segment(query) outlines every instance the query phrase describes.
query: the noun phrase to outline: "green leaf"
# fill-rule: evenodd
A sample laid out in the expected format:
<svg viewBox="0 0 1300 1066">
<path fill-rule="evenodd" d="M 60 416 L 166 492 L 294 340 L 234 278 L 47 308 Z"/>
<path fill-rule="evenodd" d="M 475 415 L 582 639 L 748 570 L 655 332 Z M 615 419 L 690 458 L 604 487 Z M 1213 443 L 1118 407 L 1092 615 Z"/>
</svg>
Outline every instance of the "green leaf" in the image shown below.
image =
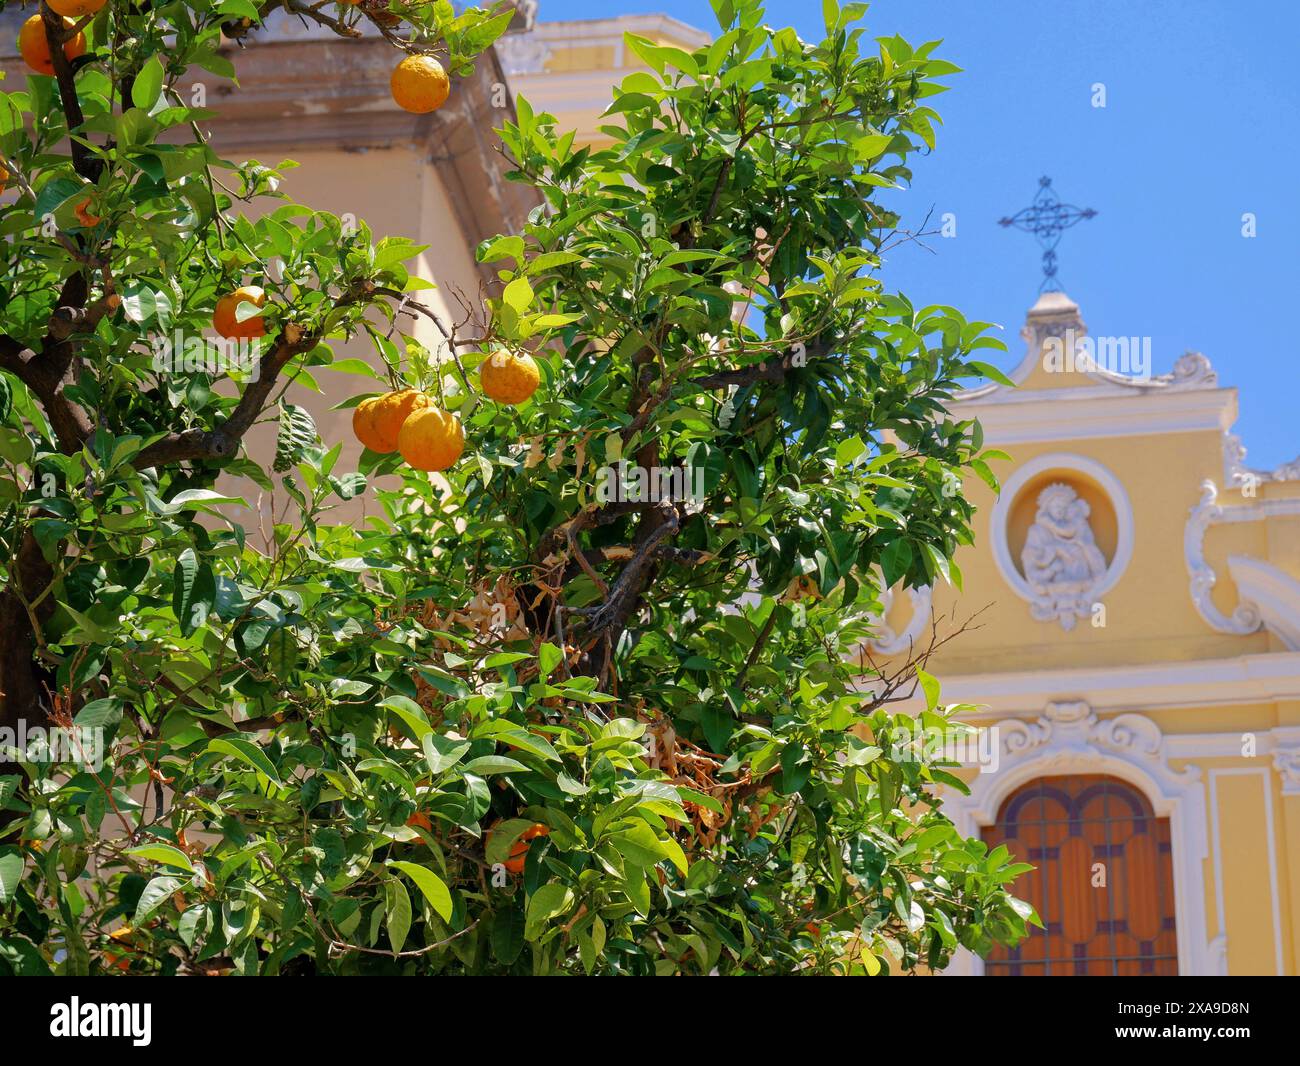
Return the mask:
<svg viewBox="0 0 1300 1066">
<path fill-rule="evenodd" d="M 471 741 L 451 738 L 429 731 L 423 737 L 422 743 L 427 763 L 432 774 L 440 775 L 453 766 L 472 748 Z"/>
<path fill-rule="evenodd" d="M 937 705 L 940 694 L 940 684 L 938 680 L 918 666 L 915 672 L 919 684 L 925 696 L 927 710 L 933 711 Z"/>
<path fill-rule="evenodd" d="M 522 314 L 531 306 L 534 298 L 534 292 L 527 279 L 521 277 L 513 280 L 506 287 L 502 296 L 504 303 L 514 309 L 517 313 Z"/>
<path fill-rule="evenodd" d="M 279 412 L 275 456 L 272 466 L 274 472 L 283 473 L 303 459 L 307 452 L 316 447 L 319 439 L 314 419 L 306 409 L 293 404 L 281 402 Z"/>
<path fill-rule="evenodd" d="M 851 464 L 865 453 L 868 448 L 860 436 L 854 436 L 840 442 L 836 449 L 836 463 L 842 467 Z"/>
<path fill-rule="evenodd" d="M 411 728 L 417 739 L 421 739 L 428 733 L 432 731 L 432 727 L 422 707 L 404 695 L 393 695 L 381 701 L 380 706 L 391 711 Z"/>
<path fill-rule="evenodd" d="M 525 938 L 530 941 L 538 940 L 546 923 L 569 910 L 573 904 L 574 896 L 572 890 L 559 882 L 550 882 L 540 887 L 531 897 L 528 903 Z"/>
<path fill-rule="evenodd" d="M 412 920 L 412 907 L 409 894 L 399 878 L 391 878 L 385 884 L 385 909 L 386 927 L 391 947 L 394 953 L 400 953 L 407 938 Z"/>
<path fill-rule="evenodd" d="M 153 877 L 146 886 L 140 896 L 134 915 L 133 924 L 139 926 L 175 892 L 180 889 L 184 882 L 179 878 L 167 875 Z"/>
<path fill-rule="evenodd" d="M 126 853 L 135 856 L 186 870 L 191 873 L 195 873 L 195 868 L 189 857 L 179 849 L 170 845 L 159 843 L 155 843 L 129 849 Z"/>
<path fill-rule="evenodd" d="M 219 737 L 210 741 L 207 747 L 208 751 L 233 757 L 261 773 L 277 786 L 282 784 L 274 766 L 260 747 L 248 741 L 233 737 Z"/>
<path fill-rule="evenodd" d="M 984 361 L 969 361 L 966 365 L 969 369 L 983 376 L 1000 385 L 1010 388 L 1016 388 L 1015 382 L 995 366 Z"/>
<path fill-rule="evenodd" d="M 526 921 L 525 914 L 521 907 L 513 906 L 505 910 L 496 912 L 493 919 L 491 939 L 493 952 L 498 962 L 505 966 L 510 966 L 518 957 L 524 945 Z"/>
<path fill-rule="evenodd" d="M 198 558 L 192 548 L 186 548 L 178 557 L 173 576 L 172 605 L 182 633 L 187 637 L 207 622 L 208 617 L 215 603 L 216 593 L 215 575 L 210 566 Z"/>
<path fill-rule="evenodd" d="M 545 682 L 555 667 L 563 658 L 563 654 L 559 648 L 548 642 L 542 642 L 539 648 L 538 656 L 539 664 L 539 680 Z"/>
<path fill-rule="evenodd" d="M 394 869 L 406 874 L 413 880 L 434 911 L 445 921 L 451 921 L 453 905 L 449 889 L 443 880 L 431 870 L 423 866 L 407 861 L 392 861 L 387 864 L 390 869 Z"/>
<path fill-rule="evenodd" d="M 164 78 L 164 69 L 159 57 L 155 54 L 146 62 L 137 75 L 131 89 L 132 103 L 147 112 L 151 110 L 161 94 Z"/>
<path fill-rule="evenodd" d="M 123 705 L 121 700 L 111 697 L 93 700 L 84 705 L 74 718 L 74 724 L 80 728 L 109 730 L 121 721 L 123 714 Z"/>
<path fill-rule="evenodd" d="M 14 899 L 23 875 L 25 864 L 24 854 L 15 847 L 0 848 L 0 904 L 6 904 Z"/>
<path fill-rule="evenodd" d="M 892 587 L 905 576 L 912 562 L 912 549 L 910 543 L 900 537 L 890 542 L 881 557 L 881 565 L 886 588 Z"/>
<path fill-rule="evenodd" d="M 494 774 L 510 773 L 529 770 L 527 766 L 511 758 L 493 755 L 476 758 L 464 764 L 464 771 L 482 776 L 488 776 Z"/>
</svg>

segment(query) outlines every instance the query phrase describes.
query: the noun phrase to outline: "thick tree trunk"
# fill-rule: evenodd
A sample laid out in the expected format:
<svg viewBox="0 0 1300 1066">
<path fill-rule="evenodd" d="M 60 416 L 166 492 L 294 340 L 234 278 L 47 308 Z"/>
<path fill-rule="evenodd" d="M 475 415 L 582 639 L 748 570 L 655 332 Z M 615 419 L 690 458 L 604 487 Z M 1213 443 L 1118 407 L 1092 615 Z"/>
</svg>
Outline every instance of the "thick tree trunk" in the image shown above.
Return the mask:
<svg viewBox="0 0 1300 1066">
<path fill-rule="evenodd" d="M 19 720 L 26 720 L 29 726 L 46 726 L 48 704 L 45 686 L 54 680 L 35 658 L 37 644 L 36 635 L 23 600 L 30 602 L 48 587 L 53 578 L 53 569 L 45 559 L 36 540 L 29 532 L 25 536 L 10 571 L 10 585 L 0 593 L 0 727 L 17 730 Z M 52 602 L 48 597 L 35 610 L 38 620 L 43 621 L 51 614 Z M 0 758 L 0 773 L 12 772 L 17 768 Z"/>
</svg>

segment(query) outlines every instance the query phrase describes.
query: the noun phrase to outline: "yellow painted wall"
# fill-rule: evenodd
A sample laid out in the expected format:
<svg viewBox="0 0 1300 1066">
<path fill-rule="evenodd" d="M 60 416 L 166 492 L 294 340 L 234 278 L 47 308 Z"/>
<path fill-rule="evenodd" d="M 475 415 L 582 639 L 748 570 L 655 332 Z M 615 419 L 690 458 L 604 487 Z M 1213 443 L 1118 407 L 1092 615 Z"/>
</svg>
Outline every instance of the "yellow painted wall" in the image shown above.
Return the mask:
<svg viewBox="0 0 1300 1066">
<path fill-rule="evenodd" d="M 1226 931 L 1229 973 L 1236 975 L 1278 975 L 1276 944 L 1282 933 L 1276 913 L 1281 907 L 1280 887 L 1270 866 L 1277 864 L 1276 799 L 1268 771 L 1266 767 L 1210 770 L 1211 820 L 1217 811 L 1217 831 L 1211 839 L 1212 858 L 1217 857 L 1215 872 L 1216 885 L 1222 884 L 1224 925 Z M 1287 969 L 1284 951 L 1283 972 Z"/>
<path fill-rule="evenodd" d="M 1031 618 L 1028 604 L 1010 588 L 995 565 L 991 550 L 991 520 L 995 494 L 978 479 L 970 479 L 964 489 L 979 510 L 974 521 L 975 545 L 961 549 L 955 557 L 963 576 L 963 592 L 939 583 L 934 596 L 936 615 L 954 612 L 963 620 L 982 608 L 976 628 L 942 649 L 932 662 L 937 673 L 965 674 L 993 670 L 1032 670 L 1225 657 L 1269 650 L 1269 636 L 1264 633 L 1243 637 L 1215 633 L 1193 608 L 1183 553 L 1183 536 L 1188 514 L 1200 500 L 1200 472 L 1222 470 L 1221 445 L 1218 433 L 1203 432 L 1019 444 L 1007 447 L 1014 461 L 995 463 L 995 471 L 1004 481 L 1017 466 L 1042 454 L 1065 451 L 1099 461 L 1123 482 L 1135 514 L 1133 556 L 1120 582 L 1103 597 L 1106 627 L 1095 628 L 1084 618 L 1071 633 Z M 1226 570 L 1226 555 L 1243 552 L 1267 558 L 1268 532 L 1263 522 L 1212 526 L 1206 538 L 1206 557 L 1219 574 L 1214 600 L 1227 613 L 1237 603 L 1237 593 Z M 898 618 L 902 622 L 908 608 L 901 603 Z"/>
</svg>

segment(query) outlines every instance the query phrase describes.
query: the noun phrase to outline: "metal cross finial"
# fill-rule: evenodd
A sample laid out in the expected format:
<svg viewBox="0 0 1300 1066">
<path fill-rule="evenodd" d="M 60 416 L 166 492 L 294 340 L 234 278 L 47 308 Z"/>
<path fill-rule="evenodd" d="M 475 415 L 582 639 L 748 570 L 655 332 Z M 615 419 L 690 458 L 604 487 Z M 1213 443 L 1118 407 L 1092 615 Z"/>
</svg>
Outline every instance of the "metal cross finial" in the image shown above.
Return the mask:
<svg viewBox="0 0 1300 1066">
<path fill-rule="evenodd" d="M 1043 250 L 1042 260 L 1044 276 L 1039 292 L 1061 291 L 1057 278 L 1057 259 L 1055 249 L 1064 231 L 1080 221 L 1094 217 L 1097 212 L 1090 208 L 1082 209 L 1061 202 L 1052 188 L 1050 177 L 1041 177 L 1039 183 L 1039 189 L 1030 207 L 1023 209 L 1013 216 L 1000 219 L 999 224 L 1004 227 L 1013 227 L 1034 234 Z"/>
</svg>

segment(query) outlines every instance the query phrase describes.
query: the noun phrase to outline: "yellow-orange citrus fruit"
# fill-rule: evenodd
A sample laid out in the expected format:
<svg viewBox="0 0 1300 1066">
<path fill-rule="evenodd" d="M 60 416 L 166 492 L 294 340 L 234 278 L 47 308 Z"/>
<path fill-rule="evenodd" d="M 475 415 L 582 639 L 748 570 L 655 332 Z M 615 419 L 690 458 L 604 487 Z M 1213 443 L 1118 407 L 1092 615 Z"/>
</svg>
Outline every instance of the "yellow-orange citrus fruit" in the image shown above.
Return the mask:
<svg viewBox="0 0 1300 1066">
<path fill-rule="evenodd" d="M 414 413 L 429 407 L 431 402 L 428 396 L 416 390 L 406 389 L 379 396 L 371 412 L 371 423 L 373 427 L 373 436 L 378 445 L 371 450 L 386 454 L 397 450 L 400 431 L 407 420 Z"/>
<path fill-rule="evenodd" d="M 104 954 L 106 963 L 120 971 L 125 972 L 129 970 L 131 963 L 131 957 L 135 951 L 132 941 L 134 930 L 127 925 L 110 933 L 109 937 L 119 947 L 120 951 L 106 950 Z"/>
<path fill-rule="evenodd" d="M 20 54 L 30 67 L 39 73 L 52 76 L 55 72 L 42 18 L 38 13 L 26 20 L 21 28 L 18 41 Z M 65 56 L 70 61 L 86 52 L 86 41 L 83 33 L 78 32 L 74 37 L 65 43 L 63 47 Z M 62 21 L 65 29 L 72 29 L 74 22 L 66 17 Z"/>
<path fill-rule="evenodd" d="M 265 336 L 265 326 L 261 315 L 239 321 L 236 316 L 236 310 L 240 303 L 250 303 L 259 309 L 265 305 L 266 297 L 264 290 L 257 286 L 242 286 L 218 300 L 213 316 L 213 327 L 218 334 L 227 339 L 251 339 Z"/>
<path fill-rule="evenodd" d="M 105 6 L 108 0 L 47 0 L 47 4 L 55 13 L 76 19 L 98 12 Z"/>
<path fill-rule="evenodd" d="M 465 439 L 464 428 L 456 416 L 439 408 L 427 407 L 414 413 L 402 424 L 398 437 L 398 449 L 402 457 L 412 468 L 427 471 L 440 471 L 450 468 L 463 454 Z"/>
<path fill-rule="evenodd" d="M 523 871 L 531 840 L 541 836 L 549 835 L 549 827 L 542 823 L 535 823 L 528 828 L 512 843 L 508 859 L 503 864 L 509 872 L 517 874 Z M 485 839 L 485 846 L 490 843 L 493 831 L 489 830 Z"/>
<path fill-rule="evenodd" d="M 396 103 L 406 111 L 419 114 L 435 111 L 447 100 L 450 90 L 450 82 L 446 71 L 436 58 L 424 54 L 404 58 L 393 71 L 390 81 L 391 94 Z"/>
<path fill-rule="evenodd" d="M 9 177 L 9 172 L 2 166 L 0 166 L 0 192 L 3 192 Z"/>
<path fill-rule="evenodd" d="M 489 398 L 499 403 L 514 405 L 521 404 L 530 398 L 540 383 L 539 369 L 533 358 L 527 354 L 516 354 L 502 348 L 489 356 L 479 367 L 480 386 L 483 393 Z"/>
<path fill-rule="evenodd" d="M 352 421 L 353 434 L 361 444 L 372 451 L 379 451 L 380 445 L 374 427 L 373 421 L 374 409 L 380 397 L 371 397 L 362 401 L 354 410 Z"/>
<path fill-rule="evenodd" d="M 89 197 L 77 203 L 74 209 L 75 216 L 82 227 L 89 228 L 96 226 L 102 221 L 101 217 L 91 213 L 89 209 L 91 205 L 91 200 Z"/>
</svg>

